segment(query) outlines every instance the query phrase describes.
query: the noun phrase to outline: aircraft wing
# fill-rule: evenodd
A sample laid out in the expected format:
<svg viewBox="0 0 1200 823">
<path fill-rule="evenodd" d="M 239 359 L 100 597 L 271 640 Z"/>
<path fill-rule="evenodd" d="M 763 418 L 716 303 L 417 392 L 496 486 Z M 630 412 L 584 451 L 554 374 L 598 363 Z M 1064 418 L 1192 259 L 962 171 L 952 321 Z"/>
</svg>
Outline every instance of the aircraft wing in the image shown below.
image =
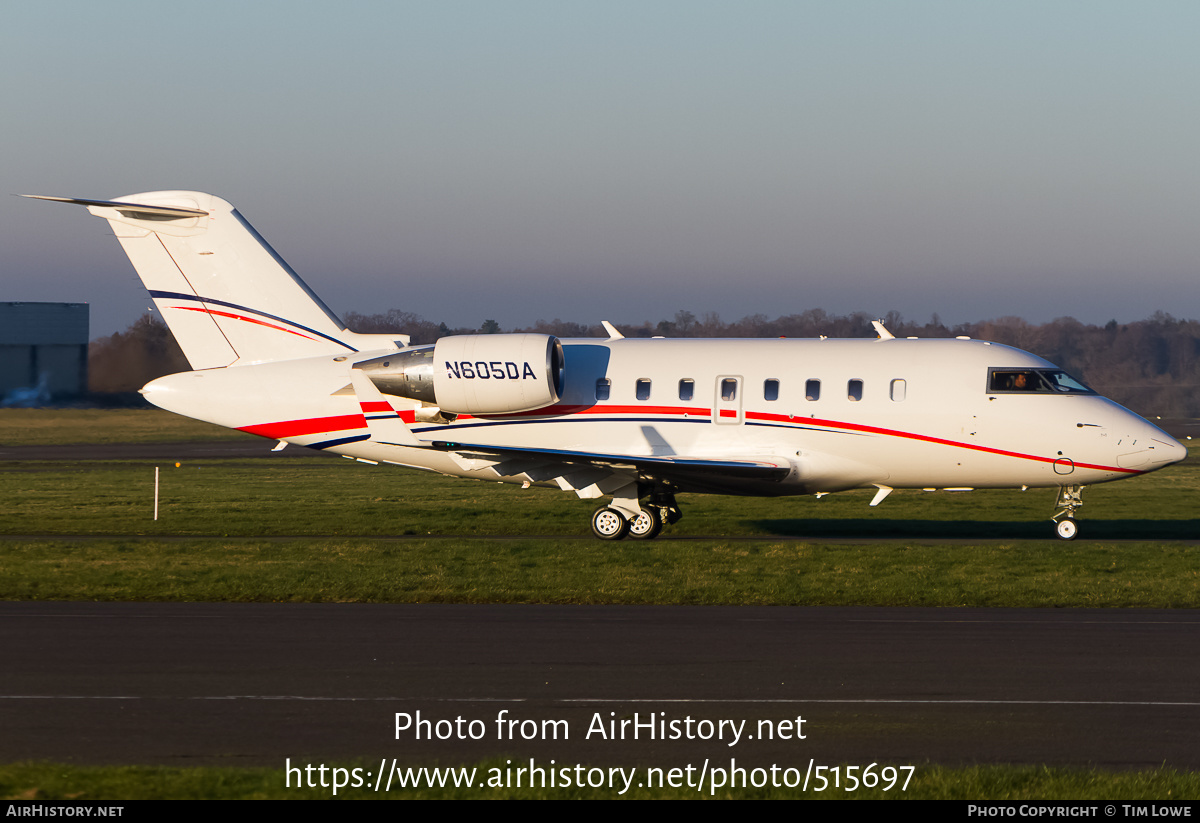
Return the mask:
<svg viewBox="0 0 1200 823">
<path fill-rule="evenodd" d="M 763 456 L 750 458 L 690 458 L 678 456 L 645 456 L 537 448 L 517 448 L 434 440 L 428 447 L 453 454 L 469 468 L 491 468 L 506 476 L 526 475 L 534 482 L 553 480 L 565 490 L 573 489 L 583 497 L 597 497 L 610 492 L 614 483 L 625 484 L 638 479 L 657 479 L 670 481 L 683 487 L 725 485 L 751 481 L 780 483 L 792 470 L 791 462 L 781 458 Z"/>
</svg>

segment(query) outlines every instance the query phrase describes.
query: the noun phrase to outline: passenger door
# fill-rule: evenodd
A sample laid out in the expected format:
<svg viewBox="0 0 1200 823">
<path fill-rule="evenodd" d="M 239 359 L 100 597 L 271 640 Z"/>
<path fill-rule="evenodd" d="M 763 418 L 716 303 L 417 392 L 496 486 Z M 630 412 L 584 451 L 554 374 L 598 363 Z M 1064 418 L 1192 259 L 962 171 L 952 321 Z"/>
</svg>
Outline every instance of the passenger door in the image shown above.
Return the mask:
<svg viewBox="0 0 1200 823">
<path fill-rule="evenodd" d="M 723 425 L 740 425 L 743 421 L 743 380 L 741 376 L 724 375 L 716 377 L 713 413 L 713 423 Z"/>
</svg>

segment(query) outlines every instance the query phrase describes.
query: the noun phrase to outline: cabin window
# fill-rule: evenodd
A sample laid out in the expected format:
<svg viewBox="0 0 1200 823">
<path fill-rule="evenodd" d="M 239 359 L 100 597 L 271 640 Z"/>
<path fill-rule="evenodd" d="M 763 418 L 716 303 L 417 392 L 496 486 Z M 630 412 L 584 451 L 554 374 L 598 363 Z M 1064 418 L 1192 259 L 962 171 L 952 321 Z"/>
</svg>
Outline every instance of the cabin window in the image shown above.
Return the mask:
<svg viewBox="0 0 1200 823">
<path fill-rule="evenodd" d="M 815 401 L 819 400 L 820 396 L 821 381 L 817 379 L 810 379 L 806 381 L 805 392 L 805 398 L 809 401 Z"/>
<path fill-rule="evenodd" d="M 863 381 L 860 379 L 851 379 L 848 383 L 847 395 L 849 400 L 853 402 L 861 401 L 863 394 Z"/>
<path fill-rule="evenodd" d="M 767 379 L 764 383 L 764 399 L 767 401 L 774 401 L 778 400 L 779 394 L 779 379 Z"/>
<path fill-rule="evenodd" d="M 595 397 L 597 401 L 606 401 L 610 399 L 611 384 L 611 380 L 607 378 L 601 378 L 596 381 Z"/>
<path fill-rule="evenodd" d="M 679 381 L 679 387 L 678 396 L 681 401 L 690 401 L 693 399 L 694 391 L 694 380 L 685 378 Z"/>
<path fill-rule="evenodd" d="M 905 400 L 906 396 L 906 381 L 903 379 L 895 379 L 891 381 L 891 399 L 896 402 L 901 402 Z"/>
<path fill-rule="evenodd" d="M 732 401 L 736 400 L 737 392 L 737 379 L 731 378 L 724 378 L 721 382 L 720 396 L 722 401 Z"/>
<path fill-rule="evenodd" d="M 646 378 L 641 378 L 636 381 L 635 395 L 637 400 L 646 400 L 650 398 L 651 384 L 651 380 Z"/>
</svg>

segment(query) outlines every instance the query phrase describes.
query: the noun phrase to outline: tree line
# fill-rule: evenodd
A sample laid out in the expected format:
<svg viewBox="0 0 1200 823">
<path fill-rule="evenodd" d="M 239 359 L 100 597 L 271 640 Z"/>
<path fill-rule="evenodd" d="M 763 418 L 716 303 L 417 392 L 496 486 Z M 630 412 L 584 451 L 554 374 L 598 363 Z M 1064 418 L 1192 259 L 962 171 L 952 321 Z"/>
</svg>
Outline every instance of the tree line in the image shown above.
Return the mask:
<svg viewBox="0 0 1200 823">
<path fill-rule="evenodd" d="M 894 311 L 881 318 L 890 332 L 898 337 L 971 337 L 1009 345 L 1041 355 L 1079 378 L 1094 389 L 1146 417 L 1200 417 L 1200 321 L 1178 320 L 1161 310 L 1145 320 L 1128 323 L 1085 324 L 1069 316 L 1035 325 L 1013 316 L 946 327 L 935 313 L 927 323 L 910 322 Z M 841 316 L 815 309 L 772 319 L 760 313 L 726 323 L 714 311 L 698 316 L 681 309 L 671 319 L 637 325 L 614 324 L 625 337 L 746 338 L 802 337 L 873 338 L 872 315 L 861 312 Z M 190 368 L 168 328 L 154 315 L 146 314 L 125 331 L 92 341 L 89 347 L 89 388 L 96 393 L 134 392 L 154 378 Z M 346 313 L 343 319 L 357 333 L 408 333 L 414 345 L 426 344 L 448 335 L 511 332 L 533 332 L 565 337 L 608 337 L 603 327 L 556 319 L 520 328 L 502 329 L 495 320 L 487 320 L 478 328 L 452 328 L 394 308 L 378 314 Z"/>
</svg>

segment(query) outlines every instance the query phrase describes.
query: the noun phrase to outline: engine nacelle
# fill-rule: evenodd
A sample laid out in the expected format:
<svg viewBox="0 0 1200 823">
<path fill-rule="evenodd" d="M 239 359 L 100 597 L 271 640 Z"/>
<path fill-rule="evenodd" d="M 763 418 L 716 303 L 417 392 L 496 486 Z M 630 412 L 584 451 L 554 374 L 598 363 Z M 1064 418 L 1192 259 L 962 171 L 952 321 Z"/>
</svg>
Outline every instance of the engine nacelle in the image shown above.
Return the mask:
<svg viewBox="0 0 1200 823">
<path fill-rule="evenodd" d="M 488 334 L 444 337 L 432 346 L 410 348 L 356 364 L 383 393 L 419 400 L 452 414 L 501 414 L 535 410 L 558 403 L 562 391 L 563 356 L 561 343 L 553 336 L 537 334 Z"/>
</svg>

